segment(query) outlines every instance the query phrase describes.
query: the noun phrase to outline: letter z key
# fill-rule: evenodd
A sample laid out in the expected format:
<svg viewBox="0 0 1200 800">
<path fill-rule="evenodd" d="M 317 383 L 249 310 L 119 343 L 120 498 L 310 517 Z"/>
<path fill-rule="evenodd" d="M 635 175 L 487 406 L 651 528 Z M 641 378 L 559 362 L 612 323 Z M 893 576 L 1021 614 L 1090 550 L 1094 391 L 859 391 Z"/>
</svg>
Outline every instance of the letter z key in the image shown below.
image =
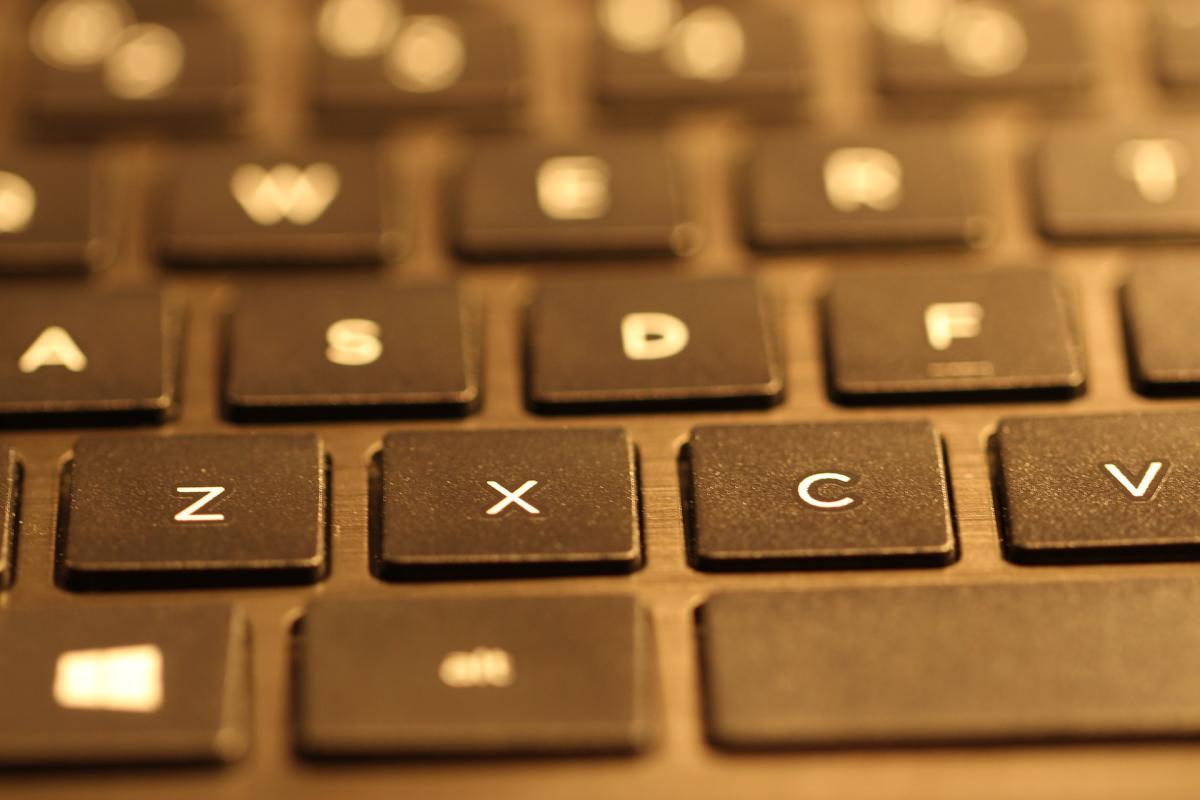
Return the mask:
<svg viewBox="0 0 1200 800">
<path fill-rule="evenodd" d="M 101 436 L 80 438 L 64 476 L 59 567 L 61 580 L 73 588 L 104 588 L 131 585 L 305 582 L 318 579 L 326 572 L 326 457 L 319 438 L 308 435 L 251 435 L 162 438 L 147 436 Z"/>
</svg>

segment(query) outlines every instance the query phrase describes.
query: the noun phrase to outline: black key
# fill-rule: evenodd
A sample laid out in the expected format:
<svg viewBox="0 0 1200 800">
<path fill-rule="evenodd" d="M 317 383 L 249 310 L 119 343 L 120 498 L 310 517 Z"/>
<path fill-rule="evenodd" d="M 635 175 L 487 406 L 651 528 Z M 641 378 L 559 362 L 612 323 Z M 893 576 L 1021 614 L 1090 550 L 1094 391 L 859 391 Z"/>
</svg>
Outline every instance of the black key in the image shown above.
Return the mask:
<svg viewBox="0 0 1200 800">
<path fill-rule="evenodd" d="M 324 0 L 314 7 L 315 56 L 312 102 L 322 124 L 334 128 L 384 129 L 389 123 L 431 116 L 448 117 L 475 125 L 500 125 L 513 120 L 525 96 L 524 71 L 514 25 L 494 8 L 452 0 Z"/>
<path fill-rule="evenodd" d="M 22 470 L 21 463 L 15 451 L 10 448 L 0 447 L 0 589 L 6 588 L 12 583 L 15 572 L 14 556 L 15 550 L 15 538 L 18 524 L 17 511 L 19 505 Z"/>
<path fill-rule="evenodd" d="M 699 0 L 596 0 L 597 27 L 597 99 L 616 110 L 656 114 L 685 107 L 728 104 L 770 117 L 788 116 L 795 112 L 798 97 L 809 82 L 807 58 L 793 16 L 758 0 L 726 0 L 716 3 Z"/>
<path fill-rule="evenodd" d="M 993 228 L 979 211 L 973 179 L 958 156 L 956 142 L 938 128 L 916 127 L 855 136 L 810 134 L 797 129 L 783 129 L 765 136 L 750 163 L 748 181 L 747 235 L 752 244 L 760 248 L 901 244 L 982 245 Z"/>
<path fill-rule="evenodd" d="M 78 440 L 64 476 L 58 565 L 60 579 L 72 588 L 106 588 L 119 586 L 307 582 L 321 578 L 327 569 L 328 476 L 325 449 L 315 434 L 175 437 L 125 436 L 86 437 Z"/>
<path fill-rule="evenodd" d="M 1195 0 L 1162 0 L 1158 4 L 1154 15 L 1155 52 L 1159 79 L 1169 87 L 1193 89 L 1200 85 L 1200 3 Z"/>
<path fill-rule="evenodd" d="M 976 270 L 890 269 L 859 269 L 838 274 L 826 303 L 828 368 L 831 392 L 841 402 L 891 402 L 917 400 L 965 401 L 994 397 L 1069 397 L 1082 393 L 1085 385 L 1084 361 L 1071 315 L 1050 271 L 1041 269 Z"/>
<path fill-rule="evenodd" d="M 1002 420 L 992 441 L 996 459 L 998 500 L 1007 554 L 1017 561 L 1115 561 L 1139 559 L 1194 558 L 1200 555 L 1200 512 L 1194 500 L 1200 489 L 1200 414 L 1183 412 L 1171 414 L 1123 414 L 1080 417 Z"/>
<path fill-rule="evenodd" d="M 383 206 L 387 193 L 384 167 L 373 147 L 365 146 L 328 147 L 302 154 L 265 154 L 226 148 L 198 148 L 178 152 L 159 243 L 161 257 L 170 265 L 188 267 L 225 266 L 368 266 L 381 264 L 396 246 L 395 234 L 385 231 Z"/>
<path fill-rule="evenodd" d="M 1089 49 L 1084 45 L 1078 5 L 1060 0 L 955 0 L 936 6 L 921 0 L 872 0 L 872 15 L 876 36 L 877 78 L 881 91 L 900 94 L 925 93 L 1029 92 L 1068 92 L 1085 88 L 1092 82 L 1094 67 Z"/>
<path fill-rule="evenodd" d="M 1200 677 L 1192 666 L 1200 660 L 1200 628 L 1185 624 L 1200 601 L 1200 584 L 1192 580 L 1138 581 L 838 589 L 775 594 L 730 594 L 714 596 L 700 611 L 700 637 L 709 739 L 724 748 L 755 748 L 1110 739 L 1194 736 L 1200 733 Z"/>
<path fill-rule="evenodd" d="M 100 234 L 95 213 L 97 201 L 90 155 L 83 151 L 64 149 L 14 152 L 0 159 L 0 274 L 17 273 L 82 272 L 112 257 L 112 244 Z"/>
<path fill-rule="evenodd" d="M 28 35 L 30 50 L 26 80 L 26 108 L 36 126 L 51 135 L 75 138 L 118 127 L 166 129 L 185 134 L 230 129 L 246 98 L 242 59 L 233 31 L 222 15 L 203 2 L 148 0 L 42 0 L 30 20 Z"/>
<path fill-rule="evenodd" d="M 300 751 L 314 757 L 602 753 L 622 753 L 644 749 L 651 741 L 656 723 L 650 619 L 631 597 L 614 596 L 550 598 L 413 599 L 378 601 L 326 601 L 312 604 L 300 627 L 297 667 L 298 702 L 297 735 Z"/>
<path fill-rule="evenodd" d="M 752 569 L 794 567 L 940 565 L 955 560 L 956 546 L 941 442 L 927 422 L 871 422 L 861 423 L 704 427 L 695 430 L 684 452 L 692 555 L 698 566 L 705 569 Z"/>
<path fill-rule="evenodd" d="M 783 380 L 775 340 L 755 280 L 748 278 L 681 279 L 652 277 L 546 281 L 538 290 L 529 318 L 529 402 L 537 411 L 550 412 L 685 407 L 769 406 L 782 400 Z"/>
<path fill-rule="evenodd" d="M 76 288 L 6 288 L 0 295 L 0 424 L 24 426 L 33 422 L 79 424 L 90 422 L 163 422 L 175 411 L 182 320 L 179 308 L 154 290 L 92 291 Z"/>
<path fill-rule="evenodd" d="M 218 762 L 236 761 L 249 745 L 247 624 L 241 614 L 228 606 L 206 605 L 178 606 L 142 605 L 135 607 L 12 608 L 0 615 L 0 704 L 7 718 L 21 723 L 0 726 L 0 764 L 16 766 Z"/>
<path fill-rule="evenodd" d="M 461 180 L 455 220 L 455 246 L 461 256 L 480 259 L 664 255 L 689 252 L 699 246 L 695 226 L 683 220 L 674 174 L 662 136 L 625 134 L 573 145 L 550 145 L 531 140 L 508 139 L 477 143 Z"/>
<path fill-rule="evenodd" d="M 243 296 L 232 317 L 226 404 L 235 419 L 271 419 L 334 416 L 461 415 L 476 407 L 480 393 L 476 345 L 457 290 L 451 286 L 414 286 L 396 288 L 374 284 L 336 285 L 262 289 Z"/>
<path fill-rule="evenodd" d="M 1200 125 L 1178 123 L 1152 128 L 1063 124 L 1046 136 L 1037 158 L 1037 200 L 1043 233 L 1057 239 L 1107 240 L 1112 239 L 1195 239 L 1200 237 L 1200 180 L 1189 167 L 1200 159 Z"/>
<path fill-rule="evenodd" d="M 383 577 L 393 578 L 569 572 L 628 572 L 638 567 L 642 559 L 634 448 L 622 430 L 545 429 L 488 431 L 412 431 L 388 434 L 378 457 L 376 568 Z"/>
<path fill-rule="evenodd" d="M 1195 394 L 1200 392 L 1200 320 L 1195 312 L 1200 306 L 1200 268 L 1190 263 L 1156 263 L 1137 266 L 1124 286 L 1123 299 L 1131 365 L 1134 381 L 1140 391 L 1150 394 Z"/>
</svg>

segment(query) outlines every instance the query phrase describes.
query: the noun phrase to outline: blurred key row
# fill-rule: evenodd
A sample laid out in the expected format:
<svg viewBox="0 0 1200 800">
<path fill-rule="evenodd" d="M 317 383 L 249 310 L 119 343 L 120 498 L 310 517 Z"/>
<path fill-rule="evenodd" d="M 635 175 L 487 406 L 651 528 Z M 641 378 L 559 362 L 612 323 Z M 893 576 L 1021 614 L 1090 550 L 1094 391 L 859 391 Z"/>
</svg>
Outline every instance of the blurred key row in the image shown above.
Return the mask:
<svg viewBox="0 0 1200 800">
<path fill-rule="evenodd" d="M 662 719 L 656 635 L 669 617 L 654 620 L 633 596 L 606 594 L 595 596 L 325 599 L 312 602 L 286 641 L 273 641 L 289 674 L 272 676 L 271 686 L 289 684 L 290 713 L 250 719 L 251 673 L 248 618 L 236 607 L 214 604 L 14 608 L 0 616 L 0 701 L 21 725 L 0 727 L 0 766 L 229 763 L 250 750 L 253 726 L 289 724 L 285 741 L 308 758 L 630 754 L 647 750 L 661 738 Z M 1200 599 L 1195 580 L 1142 578 L 1101 582 L 910 586 L 716 594 L 699 606 L 695 631 L 706 735 L 716 747 L 744 749 L 1179 738 L 1200 734 L 1200 683 L 1190 666 L 1200 655 L 1200 635 L 1184 621 Z M 1127 680 L 1132 668 L 1146 680 Z"/>
<path fill-rule="evenodd" d="M 466 415 L 483 404 L 481 308 L 453 285 L 344 282 L 246 289 L 218 319 L 222 337 L 220 398 L 223 414 L 237 421 Z M 789 322 L 778 298 L 763 291 L 753 277 L 684 278 L 649 275 L 543 279 L 522 309 L 526 406 L 539 413 L 594 413 L 661 409 L 752 408 L 775 405 L 785 398 L 783 331 Z M 845 404 L 1071 398 L 1085 391 L 1086 367 L 1071 295 L 1048 269 L 861 268 L 839 271 L 813 313 L 823 316 L 826 387 L 832 399 Z M 0 423 L 6 426 L 165 423 L 178 415 L 185 310 L 171 291 L 13 286 L 0 297 Z M 1135 266 L 1122 291 L 1133 383 L 1146 394 L 1194 394 L 1200 384 L 1200 348 L 1195 309 L 1200 306 L 1200 269 L 1191 264 L 1164 261 Z"/>
<path fill-rule="evenodd" d="M 305 583 L 323 580 L 331 571 L 331 458 L 316 435 L 255 433 L 245 435 L 89 436 L 78 439 L 61 470 L 55 578 L 70 589 Z M 634 571 L 643 565 L 637 455 L 629 437 L 620 429 L 549 428 L 480 430 L 411 430 L 387 434 L 370 463 L 370 568 L 378 577 L 396 580 Z M 688 559 L 699 570 L 727 570 L 939 566 L 955 562 L 959 550 L 944 445 L 928 421 L 892 421 L 699 427 L 679 453 Z M 1008 559 L 1019 562 L 1073 562 L 1195 558 L 1200 551 L 1200 518 L 1191 499 L 1200 486 L 1200 414 L 1176 413 L 1002 419 L 990 441 L 1001 539 Z M 12 581 L 22 464 L 11 448 L 4 448 L 0 485 L 0 580 Z"/>
<path fill-rule="evenodd" d="M 238 129 L 250 100 L 244 33 L 234 16 L 202 0 L 48 0 L 32 3 L 24 26 L 24 109 L 40 135 L 89 136 L 116 127 L 165 129 L 187 134 Z M 392 123 L 436 116 L 479 126 L 516 123 L 530 96 L 526 58 L 532 34 L 509 9 L 461 0 L 313 0 L 293 10 L 307 18 L 307 37 L 294 70 L 306 72 L 305 103 L 319 125 L 332 130 L 379 130 Z M 796 116 L 815 79 L 807 32 L 808 11 L 759 0 L 596 0 L 578 8 L 587 31 L 580 43 L 591 65 L 588 90 L 597 105 L 617 118 L 657 115 L 694 107 L 733 106 L 762 116 Z M 1066 0 L 863 0 L 858 46 L 873 65 L 875 87 L 887 98 L 931 98 L 942 106 L 953 97 L 1020 93 L 1057 96 L 1083 93 L 1098 80 L 1084 7 Z M 1142 19 L 1160 82 L 1168 88 L 1195 87 L 1200 81 L 1194 53 L 1200 34 L 1196 0 L 1170 0 L 1156 4 Z"/>
<path fill-rule="evenodd" d="M 283 153 L 224 146 L 183 149 L 151 193 L 146 247 L 153 259 L 174 267 L 374 266 L 402 256 L 410 241 L 411 208 L 374 147 L 342 141 Z M 447 248 L 466 261 L 695 255 L 708 238 L 691 205 L 682 172 L 661 134 L 604 134 L 569 144 L 522 138 L 483 139 L 476 143 L 467 162 L 445 186 Z M 745 240 L 760 250 L 795 251 L 860 246 L 926 245 L 984 248 L 998 233 L 999 215 L 984 202 L 979 161 L 941 126 L 910 125 L 848 135 L 785 129 L 765 132 L 741 171 L 740 213 Z M 1055 126 L 1032 159 L 1037 224 L 1046 236 L 1060 241 L 1193 240 L 1200 236 L 1200 176 L 1188 166 L 1200 158 L 1200 127 L 1187 121 L 1123 126 L 1080 124 Z M 0 273 L 76 272 L 108 265 L 124 244 L 108 181 L 85 151 L 67 147 L 11 153 L 0 159 Z"/>
</svg>

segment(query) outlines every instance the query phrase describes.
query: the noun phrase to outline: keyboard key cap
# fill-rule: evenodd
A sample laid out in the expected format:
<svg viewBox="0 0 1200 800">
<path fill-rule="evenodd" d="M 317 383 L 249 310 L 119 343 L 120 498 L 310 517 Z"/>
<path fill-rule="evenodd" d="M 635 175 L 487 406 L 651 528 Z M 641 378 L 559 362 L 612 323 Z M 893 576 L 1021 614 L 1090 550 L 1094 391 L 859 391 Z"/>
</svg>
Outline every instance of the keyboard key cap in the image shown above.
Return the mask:
<svg viewBox="0 0 1200 800">
<path fill-rule="evenodd" d="M 1192 580 L 1101 582 L 831 589 L 822 591 L 717 595 L 700 610 L 700 641 L 709 738 L 722 748 L 756 748 L 1112 739 L 1194 736 L 1200 733 L 1200 679 L 1193 665 L 1200 661 L 1200 629 L 1184 624 L 1200 601 L 1200 584 Z"/>
<path fill-rule="evenodd" d="M 226 403 L 235 419 L 271 419 L 340 416 L 463 415 L 474 409 L 480 397 L 476 345 L 457 289 L 451 286 L 412 286 L 397 288 L 371 283 L 264 288 L 247 294 L 239 303 L 232 317 Z"/>
<path fill-rule="evenodd" d="M 176 407 L 182 316 L 174 303 L 152 290 L 90 291 L 79 288 L 32 288 L 13 286 L 0 293 L 0 425 L 23 426 L 36 422 L 59 424 L 162 422 L 172 415 Z"/>
<path fill-rule="evenodd" d="M 387 183 L 382 162 L 372 147 L 338 145 L 303 154 L 266 154 L 226 148 L 199 148 L 179 151 L 174 179 L 170 187 L 160 244 L 161 257 L 169 264 L 183 267 L 238 266 L 371 266 L 383 263 L 397 244 L 395 233 L 385 232 L 383 202 Z"/>
<path fill-rule="evenodd" d="M 543 413 L 577 411 L 687 407 L 769 406 L 783 399 L 783 379 L 774 338 L 755 280 L 748 278 L 679 279 L 655 277 L 549 280 L 540 286 L 529 314 L 529 401 L 534 409 Z"/>
<path fill-rule="evenodd" d="M 170 606 L 145 604 L 135 607 L 11 608 L 0 615 L 0 705 L 8 718 L 21 724 L 0 726 L 0 764 L 14 766 L 91 765 L 158 763 L 234 762 L 244 754 L 249 744 L 247 624 L 242 614 L 225 605 Z"/>
<path fill-rule="evenodd" d="M 387 435 L 378 461 L 379 481 L 376 493 L 379 532 L 375 562 L 380 575 L 391 578 L 570 572 L 628 572 L 641 565 L 641 552 L 635 456 L 632 444 L 621 430 L 535 430 L 461 431 L 409 431 Z"/>
<path fill-rule="evenodd" d="M 873 0 L 872 7 L 876 35 L 877 77 L 881 90 L 888 93 L 976 93 L 982 91 L 1024 92 L 1033 91 L 1067 92 L 1084 89 L 1092 82 L 1094 67 L 1089 49 L 1085 45 L 1076 4 L 1038 0 L 951 0 L 933 8 L 921 0 Z"/>
<path fill-rule="evenodd" d="M 624 134 L 572 145 L 552 145 L 525 139 L 506 139 L 477 143 L 460 182 L 454 245 L 461 256 L 479 259 L 558 257 L 664 256 L 692 251 L 699 245 L 695 226 L 684 221 L 671 164 L 662 138 L 654 135 Z"/>
<path fill-rule="evenodd" d="M 29 46 L 26 104 L 35 126 L 52 135 L 74 138 L 117 127 L 166 129 L 184 134 L 230 129 L 246 98 L 242 59 L 232 30 L 220 13 L 200 2 L 163 2 L 159 0 L 45 0 L 38 5 L 28 28 Z"/>
<path fill-rule="evenodd" d="M 1054 239 L 1108 240 L 1113 239 L 1194 239 L 1200 236 L 1200 178 L 1192 174 L 1188 166 L 1200 160 L 1200 124 L 1174 124 L 1152 127 L 1116 127 L 1091 124 L 1061 124 L 1046 137 L 1037 156 L 1037 187 L 1042 231 Z"/>
<path fill-rule="evenodd" d="M 1200 513 L 1194 499 L 1200 490 L 1200 414 L 1183 412 L 1168 414 L 1123 414 L 1077 417 L 1002 420 L 993 439 L 1006 551 L 1017 561 L 1114 561 L 1140 559 L 1194 558 L 1200 555 Z"/>
<path fill-rule="evenodd" d="M 1200 321 L 1195 312 L 1200 306 L 1200 269 L 1189 263 L 1155 263 L 1136 266 L 1124 288 L 1123 299 L 1132 370 L 1135 383 L 1141 392 L 1152 394 L 1200 394 Z"/>
<path fill-rule="evenodd" d="M 175 437 L 129 436 L 86 437 L 78 440 L 62 483 L 66 505 L 60 517 L 59 578 L 72 589 L 151 585 L 167 587 L 208 584 L 310 582 L 321 578 L 327 570 L 328 464 L 323 445 L 315 435 L 218 435 Z"/>
<path fill-rule="evenodd" d="M 94 211 L 97 204 L 90 155 L 83 151 L 61 148 L 9 153 L 0 159 L 0 275 L 21 273 L 36 274 L 64 272 L 83 272 L 108 260 L 112 255 L 112 244 L 101 237 Z"/>
<path fill-rule="evenodd" d="M 616 596 L 535 598 L 531 597 L 325 601 L 312 604 L 300 628 L 297 664 L 298 703 L 297 734 L 300 751 L 314 757 L 614 753 L 642 750 L 650 743 L 656 723 L 650 620 L 632 598 Z"/>
<path fill-rule="evenodd" d="M 955 560 L 956 546 L 941 442 L 927 422 L 871 422 L 859 423 L 710 427 L 696 428 L 684 452 L 693 558 L 702 569 L 752 569 L 796 567 L 939 565 Z"/>
<path fill-rule="evenodd" d="M 18 524 L 17 511 L 19 503 L 22 472 L 21 463 L 15 451 L 0 445 L 0 589 L 6 588 L 12 583 L 15 572 L 14 556 L 15 552 L 15 538 Z"/>
<path fill-rule="evenodd" d="M 855 136 L 812 134 L 794 128 L 772 132 L 763 139 L 749 165 L 748 238 L 756 247 L 767 248 L 911 244 L 982 245 L 994 228 L 979 211 L 973 179 L 956 153 L 956 143 L 941 130 L 922 126 Z"/>
<path fill-rule="evenodd" d="M 1086 382 L 1082 355 L 1071 313 L 1049 270 L 1019 269 L 976 271 L 941 269 L 871 269 L 840 272 L 826 301 L 827 346 L 831 391 L 840 402 L 891 402 L 925 400 L 964 401 L 988 398 L 1070 397 L 1082 393 Z"/>
<path fill-rule="evenodd" d="M 699 0 L 596 0 L 597 30 L 597 93 L 599 101 L 617 110 L 659 114 L 666 110 L 709 105 L 733 105 L 758 114 L 776 117 L 793 115 L 799 95 L 808 85 L 808 59 L 796 34 L 794 17 L 764 2 L 728 0 L 716 3 Z"/>
<path fill-rule="evenodd" d="M 390 123 L 432 116 L 447 117 L 475 125 L 501 125 L 514 120 L 525 95 L 524 69 L 514 27 L 503 15 L 485 6 L 448 0 L 404 0 L 403 8 L 399 0 L 324 0 L 316 7 L 313 22 L 316 42 L 312 102 L 322 124 L 334 128 L 384 129 Z"/>
</svg>

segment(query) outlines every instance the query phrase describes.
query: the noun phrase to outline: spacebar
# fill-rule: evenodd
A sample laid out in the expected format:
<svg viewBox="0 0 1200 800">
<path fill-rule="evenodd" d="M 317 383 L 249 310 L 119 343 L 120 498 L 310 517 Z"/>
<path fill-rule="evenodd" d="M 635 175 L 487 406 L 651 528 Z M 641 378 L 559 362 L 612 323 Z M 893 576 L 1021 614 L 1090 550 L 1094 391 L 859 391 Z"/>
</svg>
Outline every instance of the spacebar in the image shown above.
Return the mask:
<svg viewBox="0 0 1200 800">
<path fill-rule="evenodd" d="M 700 626 L 709 737 L 715 744 L 733 748 L 815 747 L 852 745 L 1183 737 L 1200 734 L 1200 581 L 1170 579 L 1109 582 L 877 588 L 717 595 L 701 609 Z"/>
</svg>

